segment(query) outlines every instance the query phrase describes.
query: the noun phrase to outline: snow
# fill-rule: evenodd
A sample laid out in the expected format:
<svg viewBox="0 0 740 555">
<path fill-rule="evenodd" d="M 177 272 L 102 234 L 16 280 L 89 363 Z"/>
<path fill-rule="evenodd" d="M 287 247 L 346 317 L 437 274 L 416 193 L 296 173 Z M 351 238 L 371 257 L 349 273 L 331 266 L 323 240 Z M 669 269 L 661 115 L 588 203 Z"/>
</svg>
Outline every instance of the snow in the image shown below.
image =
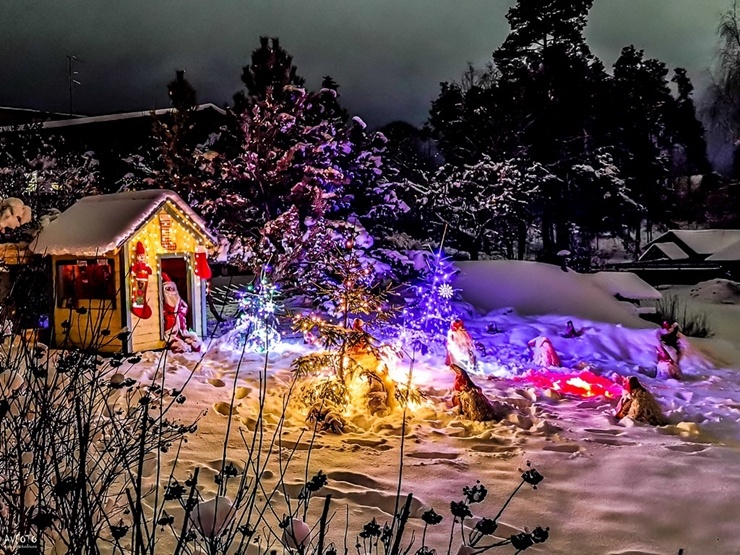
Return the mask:
<svg viewBox="0 0 740 555">
<path fill-rule="evenodd" d="M 537 490 L 523 490 L 503 516 L 499 536 L 519 532 L 519 526 L 550 526 L 551 539 L 531 552 L 552 554 L 674 554 L 684 548 L 687 555 L 705 553 L 720 555 L 740 552 L 737 496 L 740 486 L 740 355 L 731 338 L 740 336 L 737 323 L 714 339 L 689 341 L 682 364 L 685 382 L 647 377 L 655 367 L 656 328 L 640 323 L 586 276 L 544 264 L 488 261 L 461 264 L 462 274 L 456 285 L 488 314 L 464 318 L 471 337 L 485 349 L 474 380 L 489 396 L 506 400 L 520 409 L 509 421 L 477 424 L 459 418 L 449 403 L 454 375 L 445 367 L 442 353 L 422 355 L 414 367 L 414 383 L 427 395 L 424 404 L 411 412 L 406 429 L 402 494 L 414 493 L 410 526 L 420 537 L 420 512 L 431 506 L 447 518 L 439 527 L 430 527 L 427 538 L 438 553 L 445 553 L 449 536 L 449 502 L 460 499 L 462 488 L 479 481 L 488 488 L 491 502 L 475 513 L 493 514 L 515 486 L 527 459 L 546 477 Z M 269 355 L 266 413 L 271 430 L 280 427 L 283 458 L 296 447 L 286 478 L 288 491 L 295 497 L 304 478 L 322 469 L 329 482 L 316 496 L 332 495 L 336 518 L 328 538 L 342 545 L 346 504 L 351 536 L 374 517 L 388 522 L 394 510 L 402 422 L 399 413 L 384 417 L 350 416 L 351 431 L 341 436 L 320 433 L 313 441 L 302 411 L 290 406 L 285 423 L 279 421 L 284 395 L 291 378 L 290 362 L 310 349 L 297 339 L 283 344 Z M 195 368 L 195 375 L 184 391 L 188 401 L 178 408 L 178 417 L 187 422 L 209 409 L 179 457 L 180 472 L 186 475 L 196 466 L 203 468 L 203 498 L 212 499 L 219 493 L 211 477 L 217 470 L 229 412 L 242 429 L 254 424 L 262 356 L 248 353 L 241 365 L 227 353 L 212 348 L 198 367 L 196 355 L 147 353 L 128 375 L 148 382 L 158 376 L 157 367 L 166 355 L 165 387 L 180 387 Z M 612 418 L 615 400 L 563 397 L 534 389 L 522 376 L 532 365 L 528 342 L 537 337 L 549 337 L 567 373 L 585 369 L 602 376 L 637 375 L 662 405 L 671 424 L 658 428 Z M 702 295 L 690 296 L 688 287 L 669 291 L 713 311 L 740 307 L 703 303 Z M 238 464 L 245 455 L 238 433 L 232 428 L 228 460 Z M 323 501 L 316 499 L 305 521 L 312 527 L 317 521 Z M 561 336 L 569 318 L 582 335 L 569 339 Z M 276 515 L 287 513 L 281 492 L 272 501 Z M 230 404 L 233 387 L 238 392 L 232 410 Z M 272 474 L 266 477 L 268 487 L 276 480 Z"/>
<path fill-rule="evenodd" d="M 461 272 L 456 285 L 463 290 L 463 298 L 483 313 L 511 306 L 520 315 L 552 314 L 578 316 L 589 320 L 619 324 L 636 328 L 643 328 L 650 326 L 635 315 L 632 309 L 617 301 L 610 293 L 599 286 L 591 276 L 580 274 L 572 270 L 564 272 L 557 266 L 534 262 L 503 261 L 457 262 Z"/>
<path fill-rule="evenodd" d="M 709 255 L 720 252 L 725 249 L 733 245 L 740 243 L 740 230 L 708 229 L 702 230 L 670 230 L 653 241 L 653 243 L 660 243 L 663 238 L 668 237 L 674 237 L 678 239 L 696 253 L 702 255 Z"/>
<path fill-rule="evenodd" d="M 654 260 L 663 258 L 662 256 L 656 257 L 650 253 L 655 250 L 660 251 L 667 259 L 674 260 L 681 260 L 688 259 L 689 255 L 673 242 L 666 242 L 664 243 L 657 243 L 650 245 L 646 251 L 640 256 L 640 260 Z"/>
<path fill-rule="evenodd" d="M 207 230 L 205 222 L 173 191 L 157 189 L 156 190 L 136 191 L 86 197 L 80 200 L 48 224 L 30 244 L 29 249 L 36 254 L 49 255 L 99 256 L 110 253 L 119 247 L 129 238 L 166 202 L 171 202 L 187 215 L 214 244 L 219 241 Z"/>
<path fill-rule="evenodd" d="M 707 261 L 736 261 L 740 260 L 740 237 L 737 241 L 723 248 L 717 252 L 711 255 L 707 259 Z"/>
<path fill-rule="evenodd" d="M 630 272 L 598 272 L 588 276 L 597 286 L 613 296 L 618 295 L 625 299 L 636 300 L 656 300 L 662 297 L 661 293 L 635 274 Z"/>
</svg>

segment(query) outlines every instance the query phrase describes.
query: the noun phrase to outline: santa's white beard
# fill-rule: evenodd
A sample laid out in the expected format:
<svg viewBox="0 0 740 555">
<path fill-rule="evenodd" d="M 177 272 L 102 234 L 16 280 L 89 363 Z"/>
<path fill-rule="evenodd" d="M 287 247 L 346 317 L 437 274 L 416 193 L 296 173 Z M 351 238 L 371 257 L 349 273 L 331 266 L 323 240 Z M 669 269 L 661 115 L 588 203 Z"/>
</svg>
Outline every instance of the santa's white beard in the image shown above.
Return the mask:
<svg viewBox="0 0 740 555">
<path fill-rule="evenodd" d="M 179 292 L 175 291 L 170 292 L 166 290 L 163 293 L 164 301 L 167 306 L 176 307 L 181 299 Z"/>
</svg>

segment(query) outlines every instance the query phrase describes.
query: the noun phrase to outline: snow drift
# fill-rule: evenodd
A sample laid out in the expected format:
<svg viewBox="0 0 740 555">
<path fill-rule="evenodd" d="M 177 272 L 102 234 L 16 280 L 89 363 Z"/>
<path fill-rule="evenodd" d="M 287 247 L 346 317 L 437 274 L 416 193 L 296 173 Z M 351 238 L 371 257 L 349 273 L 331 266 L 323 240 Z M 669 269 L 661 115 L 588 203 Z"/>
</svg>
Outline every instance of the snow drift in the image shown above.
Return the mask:
<svg viewBox="0 0 740 555">
<path fill-rule="evenodd" d="M 514 261 L 474 261 L 455 263 L 462 270 L 455 286 L 461 288 L 463 299 L 484 313 L 511 306 L 520 316 L 551 314 L 575 317 L 590 321 L 624 325 L 631 328 L 640 329 L 653 327 L 633 313 L 630 306 L 618 301 L 586 275 L 570 270 L 564 272 L 557 266 L 536 262 Z"/>
</svg>

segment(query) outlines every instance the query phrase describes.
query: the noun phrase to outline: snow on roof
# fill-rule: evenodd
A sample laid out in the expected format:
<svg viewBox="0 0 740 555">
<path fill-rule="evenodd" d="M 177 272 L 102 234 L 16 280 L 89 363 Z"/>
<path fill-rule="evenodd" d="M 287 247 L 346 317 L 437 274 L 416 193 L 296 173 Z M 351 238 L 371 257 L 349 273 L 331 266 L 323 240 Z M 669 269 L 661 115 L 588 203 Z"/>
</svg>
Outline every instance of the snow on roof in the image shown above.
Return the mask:
<svg viewBox="0 0 740 555">
<path fill-rule="evenodd" d="M 198 230 L 210 241 L 217 243 L 216 237 L 209 232 L 204 221 L 173 191 L 159 190 L 136 191 L 86 197 L 78 201 L 43 229 L 29 247 L 33 253 L 46 255 L 100 256 L 111 252 L 119 247 L 128 239 L 163 205 L 168 201 L 174 204 L 192 220 Z"/>
<path fill-rule="evenodd" d="M 736 261 L 740 260 L 740 239 L 737 241 L 729 245 L 708 257 L 707 260 L 710 261 Z"/>
<path fill-rule="evenodd" d="M 710 255 L 719 252 L 740 240 L 740 230 L 722 229 L 705 229 L 703 230 L 670 230 L 653 241 L 652 244 L 658 243 L 662 243 L 661 239 L 671 235 L 684 243 L 697 254 Z"/>
<path fill-rule="evenodd" d="M 615 296 L 618 295 L 624 299 L 639 300 L 658 299 L 662 298 L 661 293 L 635 274 L 630 272 L 599 272 L 588 276 L 598 287 Z"/>
<path fill-rule="evenodd" d="M 43 129 L 47 129 L 89 124 L 114 121 L 163 115 L 172 112 L 173 108 L 162 109 L 147 111 L 141 111 L 86 117 L 82 117 L 66 120 L 45 121 L 42 125 Z M 211 109 L 223 115 L 227 114 L 223 109 L 211 103 L 207 103 L 196 106 L 195 111 L 201 111 Z"/>
<path fill-rule="evenodd" d="M 655 259 L 649 256 L 650 251 L 657 249 L 661 251 L 669 260 L 678 260 L 687 259 L 690 257 L 686 252 L 673 242 L 667 242 L 663 243 L 654 243 L 648 247 L 648 249 L 640 256 L 640 260 L 653 260 Z"/>
</svg>

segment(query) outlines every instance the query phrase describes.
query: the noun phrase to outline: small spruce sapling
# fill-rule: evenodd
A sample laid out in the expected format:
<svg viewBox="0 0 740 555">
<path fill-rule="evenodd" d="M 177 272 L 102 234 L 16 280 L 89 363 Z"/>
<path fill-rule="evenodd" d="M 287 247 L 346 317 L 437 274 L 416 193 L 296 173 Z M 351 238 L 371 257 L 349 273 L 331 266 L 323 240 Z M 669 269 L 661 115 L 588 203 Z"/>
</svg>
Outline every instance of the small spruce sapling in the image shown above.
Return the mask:
<svg viewBox="0 0 740 555">
<path fill-rule="evenodd" d="M 365 405 L 372 413 L 381 413 L 393 408 L 397 401 L 394 381 L 389 378 L 389 368 L 383 355 L 384 347 L 367 331 L 366 327 L 377 327 L 388 322 L 396 312 L 388 299 L 389 289 L 380 284 L 373 266 L 355 246 L 355 237 L 350 237 L 326 251 L 315 266 L 306 292 L 316 306 L 328 311 L 328 320 L 316 313 L 302 314 L 294 318 L 294 329 L 303 332 L 307 342 L 320 345 L 324 350 L 297 358 L 291 366 L 299 376 L 315 378 L 303 388 L 302 401 L 311 408 L 309 418 L 327 421 L 331 418 L 337 426 L 335 412 L 344 412 L 349 406 L 363 399 Z"/>
</svg>

